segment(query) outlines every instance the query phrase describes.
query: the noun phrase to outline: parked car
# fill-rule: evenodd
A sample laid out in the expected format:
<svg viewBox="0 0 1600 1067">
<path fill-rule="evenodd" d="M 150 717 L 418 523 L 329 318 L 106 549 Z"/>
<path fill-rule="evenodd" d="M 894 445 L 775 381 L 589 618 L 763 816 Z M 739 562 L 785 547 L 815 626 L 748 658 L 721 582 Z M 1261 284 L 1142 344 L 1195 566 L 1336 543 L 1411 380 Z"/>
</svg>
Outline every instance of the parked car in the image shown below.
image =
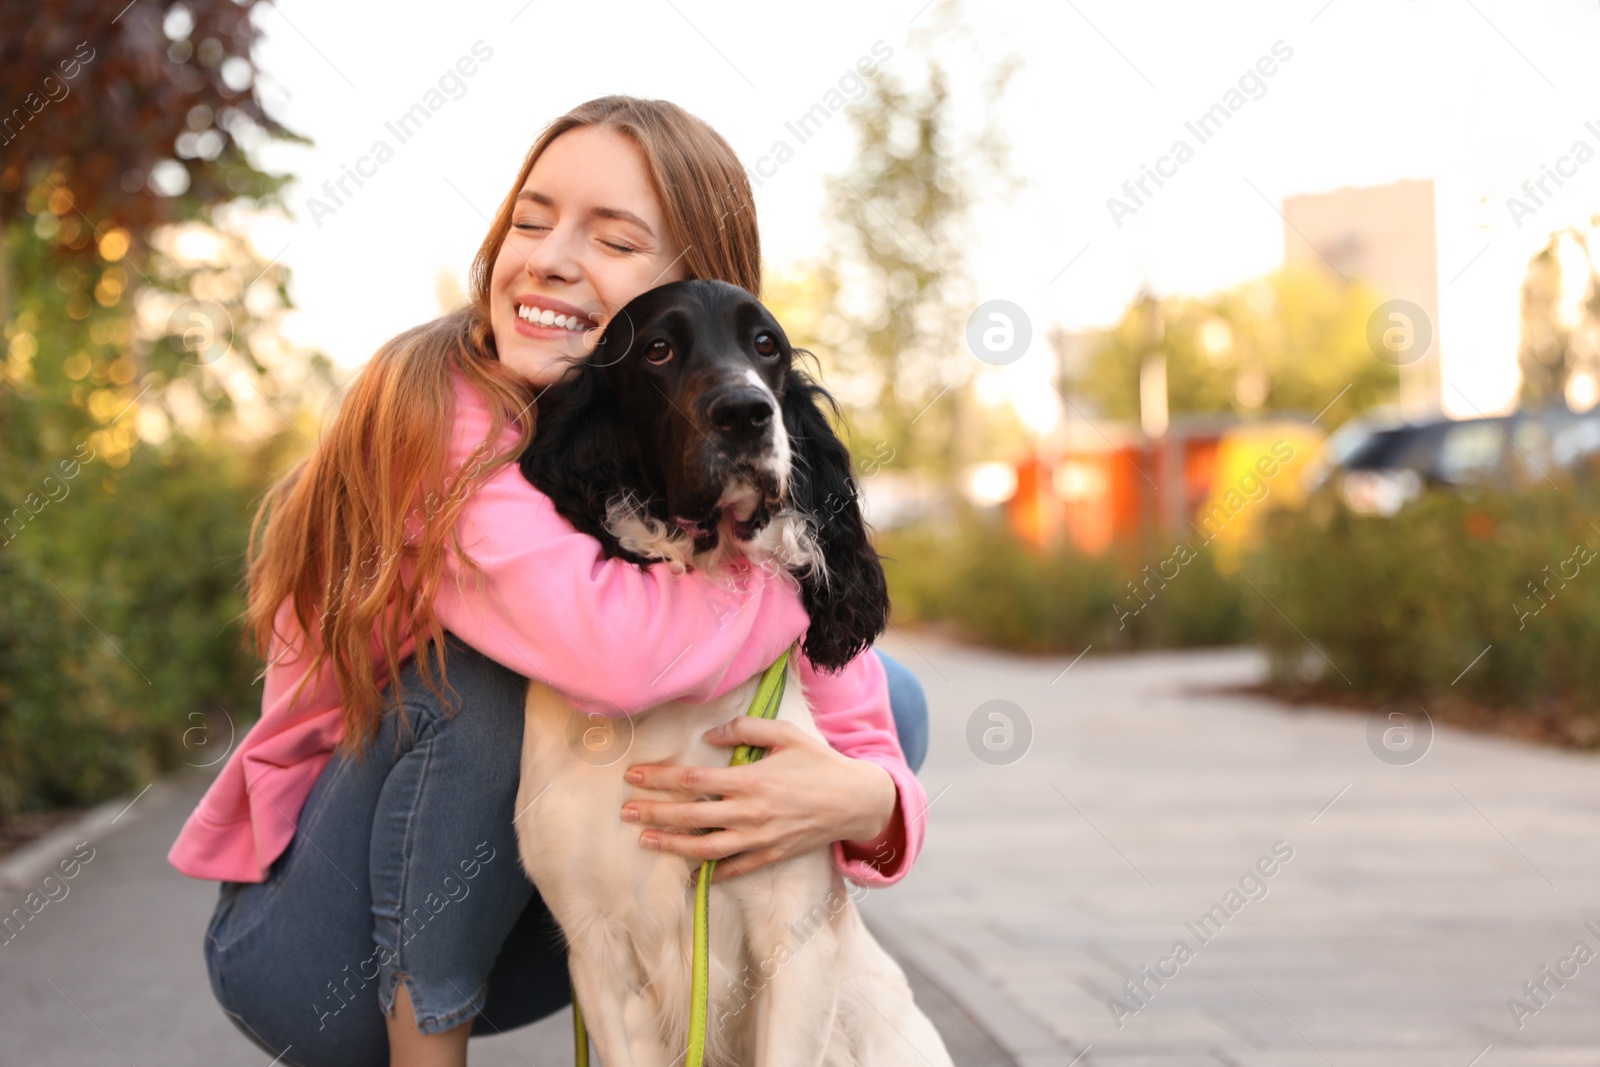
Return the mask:
<svg viewBox="0 0 1600 1067">
<path fill-rule="evenodd" d="M 1363 432 L 1355 442 L 1344 441 L 1343 455 L 1332 460 L 1321 480 L 1332 479 L 1345 503 L 1357 512 L 1391 515 L 1426 489 L 1478 487 L 1509 489 L 1540 483 L 1591 477 L 1600 472 L 1600 408 L 1579 414 L 1563 407 L 1520 412 L 1511 415 L 1457 420 L 1442 419 L 1399 425 L 1379 425 Z"/>
<path fill-rule="evenodd" d="M 1308 492 L 1317 492 L 1341 469 L 1348 458 L 1365 444 L 1378 431 L 1398 428 L 1406 425 L 1396 404 L 1386 404 L 1369 409 L 1347 420 L 1329 435 L 1304 472 L 1304 486 Z"/>
</svg>

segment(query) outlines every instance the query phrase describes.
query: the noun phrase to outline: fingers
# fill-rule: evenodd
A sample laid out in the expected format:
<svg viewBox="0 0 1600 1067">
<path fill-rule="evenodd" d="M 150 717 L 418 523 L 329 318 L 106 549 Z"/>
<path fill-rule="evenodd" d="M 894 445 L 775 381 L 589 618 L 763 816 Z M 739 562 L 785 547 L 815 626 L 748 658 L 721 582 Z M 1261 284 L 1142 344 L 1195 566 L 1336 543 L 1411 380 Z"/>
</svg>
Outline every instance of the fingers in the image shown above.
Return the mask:
<svg viewBox="0 0 1600 1067">
<path fill-rule="evenodd" d="M 669 800 L 659 801 L 635 799 L 624 805 L 621 812 L 622 820 L 648 826 L 680 831 L 729 827 L 741 821 L 740 806 L 733 802 L 724 800 L 679 802 Z"/>
<path fill-rule="evenodd" d="M 759 840 L 739 831 L 717 830 L 707 834 L 678 833 L 658 830 L 646 830 L 640 837 L 641 846 L 699 861 L 716 860 L 719 865 L 713 877 L 713 882 L 747 873 L 789 856 L 791 852 L 780 843 Z M 724 866 L 730 868 L 725 875 Z"/>
<path fill-rule="evenodd" d="M 742 780 L 741 775 L 747 768 L 680 766 L 641 764 L 629 769 L 626 779 L 631 784 L 649 789 L 690 795 L 725 795 L 737 792 Z"/>
<path fill-rule="evenodd" d="M 731 795 L 754 783 L 748 767 L 667 766 L 652 764 L 639 764 L 629 768 L 625 779 L 631 784 L 650 789 L 694 795 Z M 715 745 L 731 747 L 743 744 L 774 750 L 789 747 L 812 745 L 827 747 L 792 723 L 767 720 L 749 716 L 738 716 L 726 723 L 705 733 L 705 740 Z"/>
<path fill-rule="evenodd" d="M 752 843 L 735 831 L 720 830 L 707 834 L 676 833 L 670 831 L 648 830 L 641 834 L 641 846 L 648 848 L 653 847 L 665 852 L 697 860 L 716 860 L 720 863 L 750 847 Z"/>
<path fill-rule="evenodd" d="M 773 748 L 800 743 L 810 738 L 793 723 L 766 719 L 748 715 L 741 715 L 707 732 L 704 736 L 712 744 L 734 746 L 742 743 L 767 748 Z"/>
</svg>

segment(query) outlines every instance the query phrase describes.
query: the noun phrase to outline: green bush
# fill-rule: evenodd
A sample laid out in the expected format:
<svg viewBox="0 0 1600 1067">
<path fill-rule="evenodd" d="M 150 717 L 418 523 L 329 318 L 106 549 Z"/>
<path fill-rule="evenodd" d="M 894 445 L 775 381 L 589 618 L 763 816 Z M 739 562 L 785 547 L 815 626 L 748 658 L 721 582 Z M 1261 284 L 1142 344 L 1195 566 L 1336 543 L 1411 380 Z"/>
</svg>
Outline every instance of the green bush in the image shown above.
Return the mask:
<svg viewBox="0 0 1600 1067">
<path fill-rule="evenodd" d="M 932 625 L 969 641 L 1016 650 L 1045 653 L 1079 652 L 1091 644 L 1100 650 L 1222 644 L 1240 641 L 1249 632 L 1238 581 L 1218 573 L 1209 548 L 1155 540 L 1093 557 L 1063 543 L 1042 552 L 1022 542 L 1001 524 L 966 515 L 952 528 L 915 527 L 886 532 L 877 539 L 884 556 L 896 623 Z"/>
<path fill-rule="evenodd" d="M 0 549 L 0 787 L 0 822 L 18 812 L 87 805 L 140 790 L 156 776 L 184 764 L 210 764 L 259 714 L 259 690 L 252 682 L 258 666 L 240 644 L 243 556 L 254 499 L 263 490 L 267 473 L 255 453 L 220 442 L 175 438 L 166 448 L 136 447 L 126 466 L 114 471 L 98 460 L 84 464 L 67 495 L 46 505 Z M 7 515 L 25 496 L 15 489 L 0 494 Z"/>
<path fill-rule="evenodd" d="M 1391 518 L 1354 515 L 1330 498 L 1315 499 L 1305 511 L 1272 515 L 1262 545 L 1245 567 L 1273 607 L 1256 612 L 1256 635 L 1270 654 L 1274 678 L 1297 683 L 1320 674 L 1320 683 L 1378 699 L 1450 694 L 1486 704 L 1524 706 L 1551 700 L 1584 700 L 1600 683 L 1600 562 L 1599 499 L 1592 490 L 1541 488 L 1514 493 L 1485 493 L 1469 498 L 1450 493 L 1429 493 Z"/>
<path fill-rule="evenodd" d="M 6 592 L 0 600 L 0 817 L 21 811 L 70 806 L 121 794 L 152 766 L 129 741 L 131 715 L 118 714 L 119 671 L 106 660 L 107 650 L 34 562 L 16 552 L 0 551 L 0 585 Z"/>
</svg>

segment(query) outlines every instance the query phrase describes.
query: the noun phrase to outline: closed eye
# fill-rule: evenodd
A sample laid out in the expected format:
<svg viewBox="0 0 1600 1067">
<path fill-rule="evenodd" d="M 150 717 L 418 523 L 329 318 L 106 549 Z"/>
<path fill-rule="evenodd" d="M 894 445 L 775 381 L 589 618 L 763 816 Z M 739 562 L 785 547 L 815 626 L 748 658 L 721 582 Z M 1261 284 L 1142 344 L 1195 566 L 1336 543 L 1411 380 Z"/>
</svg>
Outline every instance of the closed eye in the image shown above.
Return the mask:
<svg viewBox="0 0 1600 1067">
<path fill-rule="evenodd" d="M 640 249 L 623 243 L 603 240 L 599 243 L 620 253 L 628 255 L 637 253 Z M 514 222 L 513 228 L 525 232 L 548 231 L 550 227 L 539 224 L 524 222 Z"/>
</svg>

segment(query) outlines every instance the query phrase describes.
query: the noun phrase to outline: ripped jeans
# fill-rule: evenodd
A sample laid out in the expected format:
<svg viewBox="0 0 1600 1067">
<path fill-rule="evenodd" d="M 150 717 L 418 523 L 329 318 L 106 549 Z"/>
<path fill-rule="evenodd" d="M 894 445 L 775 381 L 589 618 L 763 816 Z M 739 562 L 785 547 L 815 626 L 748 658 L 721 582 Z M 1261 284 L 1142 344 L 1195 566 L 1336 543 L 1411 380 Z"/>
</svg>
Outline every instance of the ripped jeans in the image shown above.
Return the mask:
<svg viewBox="0 0 1600 1067">
<path fill-rule="evenodd" d="M 401 670 L 405 725 L 393 707 L 385 711 L 375 740 L 361 759 L 331 757 L 304 803 L 292 841 L 261 883 L 223 882 L 205 938 L 205 956 L 214 996 L 235 1025 L 270 1056 L 297 1067 L 385 1067 L 389 1060 L 386 1023 L 401 980 L 405 980 L 419 1033 L 439 1033 L 472 1020 L 473 1035 L 512 1030 L 558 1011 L 571 1001 L 565 952 L 558 926 L 520 865 L 512 818 L 520 773 L 526 679 L 445 634 L 451 705 L 467 708 L 447 718 L 441 701 L 422 683 L 414 660 Z M 896 726 L 910 766 L 920 767 L 927 745 L 927 708 L 921 686 L 905 667 L 878 652 L 885 665 Z"/>
</svg>

